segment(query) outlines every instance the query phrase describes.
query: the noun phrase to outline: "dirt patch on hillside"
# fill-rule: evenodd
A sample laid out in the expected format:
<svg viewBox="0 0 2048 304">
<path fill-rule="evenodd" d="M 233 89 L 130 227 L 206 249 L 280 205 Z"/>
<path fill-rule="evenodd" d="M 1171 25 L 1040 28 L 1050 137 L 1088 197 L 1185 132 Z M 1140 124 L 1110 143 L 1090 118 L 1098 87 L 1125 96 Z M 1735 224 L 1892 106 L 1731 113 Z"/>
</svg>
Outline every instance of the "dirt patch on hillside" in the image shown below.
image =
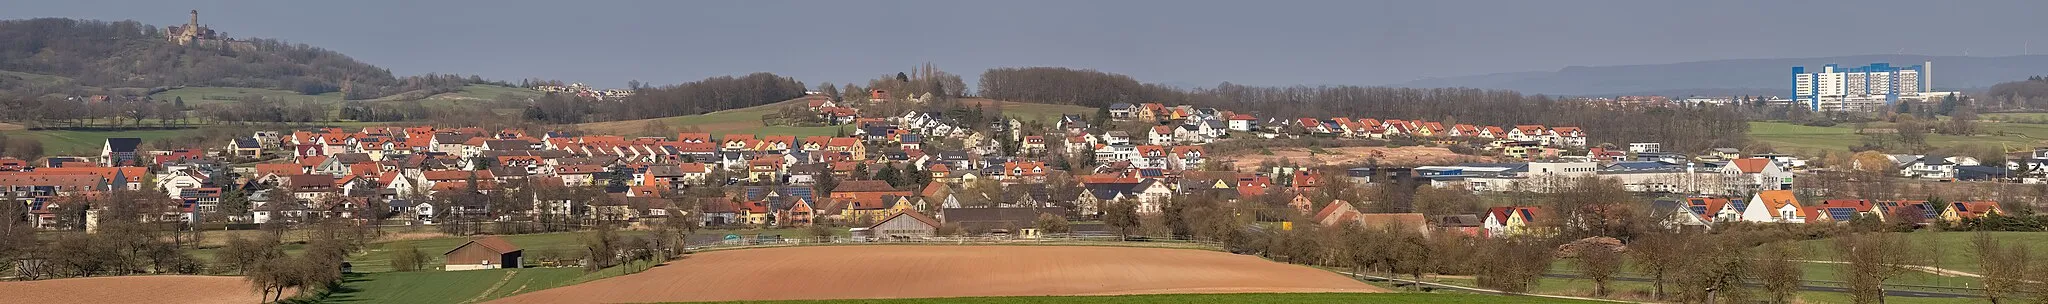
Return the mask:
<svg viewBox="0 0 2048 304">
<path fill-rule="evenodd" d="M 82 303 L 259 303 L 262 296 L 240 277 L 218 276 L 133 276 L 78 278 L 19 282 L 0 282 L 0 303 L 32 303 L 47 304 Z"/>
<path fill-rule="evenodd" d="M 13 131 L 24 130 L 27 128 L 22 125 L 10 123 L 0 123 L 0 131 Z"/>
<path fill-rule="evenodd" d="M 1271 154 L 1264 154 L 1265 151 L 1253 150 L 1226 155 L 1220 158 L 1232 162 L 1236 168 L 1258 168 L 1261 162 L 1285 160 L 1298 164 L 1313 166 L 1327 166 L 1364 164 L 1370 159 L 1377 159 L 1379 164 L 1390 166 L 1411 166 L 1482 162 L 1495 161 L 1489 157 L 1456 154 L 1445 148 L 1412 146 L 1397 148 L 1375 147 L 1356 147 L 1322 148 L 1318 151 L 1310 148 L 1270 148 Z"/>
<path fill-rule="evenodd" d="M 699 254 L 645 272 L 500 299 L 489 303 L 616 303 L 700 301 L 798 300 L 1005 296 L 1104 295 L 1186 293 L 1319 292 L 1381 292 L 1385 291 L 1334 273 L 1301 266 L 1276 263 L 1253 257 L 1219 252 L 1181 249 L 1063 246 L 821 246 L 722 251 Z"/>
</svg>

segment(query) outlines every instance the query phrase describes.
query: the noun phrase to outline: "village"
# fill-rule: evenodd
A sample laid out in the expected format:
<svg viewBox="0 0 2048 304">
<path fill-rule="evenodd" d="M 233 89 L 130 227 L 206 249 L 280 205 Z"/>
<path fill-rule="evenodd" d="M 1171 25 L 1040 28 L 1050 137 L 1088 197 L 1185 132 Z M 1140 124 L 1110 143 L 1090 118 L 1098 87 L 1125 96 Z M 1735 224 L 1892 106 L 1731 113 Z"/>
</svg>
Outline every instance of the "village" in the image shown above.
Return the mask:
<svg viewBox="0 0 2048 304">
<path fill-rule="evenodd" d="M 1312 221 L 1326 226 L 1349 222 L 1458 230 L 1474 235 L 1501 235 L 1524 231 L 1546 213 L 1537 206 L 1506 206 L 1455 214 L 1425 214 L 1383 206 L 1362 214 L 1363 204 L 1310 194 L 1328 183 L 1374 184 L 1409 180 L 1431 187 L 1484 193 L 1555 193 L 1587 178 L 1612 181 L 1637 194 L 1659 197 L 1653 204 L 1684 225 L 1703 227 L 1730 221 L 1793 223 L 1849 220 L 1861 215 L 1955 222 L 1999 212 L 1999 202 L 1955 202 L 1834 200 L 1795 194 L 1795 173 L 1807 167 L 1804 160 L 1784 154 L 1743 154 L 1733 149 L 1716 149 L 1696 157 L 1660 151 L 1657 143 L 1630 143 L 1625 150 L 1587 143 L 1587 131 L 1575 127 L 1446 125 L 1437 121 L 1359 118 L 1259 118 L 1247 113 L 1153 103 L 1110 105 L 1107 120 L 1069 113 L 1043 130 L 1030 130 L 1017 118 L 987 120 L 988 126 L 969 126 L 943 112 L 915 110 L 899 115 L 864 116 L 859 106 L 882 101 L 887 92 L 875 91 L 873 99 L 847 102 L 824 96 L 806 97 L 803 107 L 826 120 L 854 127 L 841 136 L 681 133 L 669 138 L 431 127 L 322 128 L 249 134 L 208 150 L 141 151 L 139 139 L 108 138 L 100 155 L 0 160 L 0 181 L 15 199 L 28 203 L 38 228 L 94 230 L 96 210 L 78 207 L 112 192 L 148 192 L 164 204 L 161 220 L 198 226 L 203 223 L 276 226 L 343 218 L 360 224 L 417 225 L 471 221 L 539 221 L 549 219 L 627 221 L 686 216 L 706 227 L 745 228 L 828 226 L 872 229 L 902 215 L 923 224 L 919 230 L 891 229 L 889 237 L 929 237 L 949 223 L 977 223 L 965 231 L 983 234 L 1033 228 L 1042 214 L 1079 222 L 1101 221 L 1107 204 L 1130 203 L 1140 216 L 1159 214 L 1172 199 L 1199 194 L 1270 203 L 1262 221 Z M 1279 164 L 1263 168 L 1231 168 L 1214 163 L 1204 146 L 1214 142 L 1298 137 L 1374 140 L 1399 139 L 1442 145 L 1471 145 L 1506 162 L 1410 166 L 1317 167 Z M 1901 155 L 1891 157 L 1905 177 L 1968 179 L 1975 160 Z M 1141 136 L 1098 124 L 1150 125 Z"/>
</svg>

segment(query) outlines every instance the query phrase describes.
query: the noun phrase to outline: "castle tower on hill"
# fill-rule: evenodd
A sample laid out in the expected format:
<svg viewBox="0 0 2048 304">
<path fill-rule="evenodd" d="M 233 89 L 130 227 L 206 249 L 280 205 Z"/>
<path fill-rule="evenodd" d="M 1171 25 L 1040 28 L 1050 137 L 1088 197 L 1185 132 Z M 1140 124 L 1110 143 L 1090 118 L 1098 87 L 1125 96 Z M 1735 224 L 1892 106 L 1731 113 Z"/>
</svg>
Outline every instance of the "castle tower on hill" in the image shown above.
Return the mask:
<svg viewBox="0 0 2048 304">
<path fill-rule="evenodd" d="M 175 44 L 182 45 L 191 45 L 192 43 L 207 40 L 219 40 L 218 35 L 214 30 L 199 24 L 197 9 L 190 11 L 190 19 L 187 24 L 180 26 L 168 26 L 165 31 L 168 41 Z"/>
</svg>

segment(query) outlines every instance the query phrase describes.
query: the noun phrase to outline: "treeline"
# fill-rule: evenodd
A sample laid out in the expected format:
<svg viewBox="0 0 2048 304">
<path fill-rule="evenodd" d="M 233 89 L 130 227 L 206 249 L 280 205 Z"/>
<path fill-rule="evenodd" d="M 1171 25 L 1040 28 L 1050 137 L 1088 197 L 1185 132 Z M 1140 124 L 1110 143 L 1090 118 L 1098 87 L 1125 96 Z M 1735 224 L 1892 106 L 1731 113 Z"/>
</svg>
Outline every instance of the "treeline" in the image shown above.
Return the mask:
<svg viewBox="0 0 2048 304">
<path fill-rule="evenodd" d="M 162 28 L 133 21 L 113 22 L 57 18 L 0 21 L 0 70 L 70 77 L 71 82 L 0 82 L 0 90 L 12 91 L 21 96 L 39 96 L 49 94 L 83 95 L 89 87 L 108 87 L 145 88 L 179 86 L 253 87 L 296 91 L 308 95 L 344 91 L 349 99 L 366 99 L 424 90 L 422 97 L 474 83 L 509 84 L 484 80 L 477 76 L 429 75 L 399 78 L 386 69 L 360 62 L 337 52 L 303 44 L 295 44 L 273 39 L 238 39 L 229 43 L 204 43 L 182 46 L 167 42 Z"/>
<path fill-rule="evenodd" d="M 715 111 L 764 105 L 802 97 L 806 89 L 804 84 L 794 79 L 769 73 L 755 73 L 740 77 L 722 76 L 668 86 L 641 88 L 632 96 L 617 102 L 597 102 L 565 97 L 539 98 L 524 111 L 526 118 L 550 123 L 575 123 L 595 121 L 625 120 L 700 114 Z"/>
<path fill-rule="evenodd" d="M 1459 88 L 1438 88 L 1432 89 L 1344 86 L 1257 87 L 1224 83 L 1211 88 L 1182 89 L 1154 84 L 1144 84 L 1127 76 L 1092 70 L 1036 67 L 991 69 L 982 75 L 980 96 L 1002 100 L 1104 107 L 1114 103 L 1162 102 L 1169 105 L 1184 104 L 1258 114 L 1260 118 L 1353 117 L 1442 121 L 1447 124 L 1471 124 L 1509 127 L 1518 124 L 1540 124 L 1548 126 L 1580 126 L 1589 132 L 1591 143 L 1663 142 L 1667 148 L 1687 151 L 1718 147 L 1741 147 L 1746 141 L 1747 125 L 1742 114 L 1731 107 L 1699 106 L 1659 107 L 1635 107 L 1565 101 L 1542 95 L 1525 95 L 1514 91 Z"/>
<path fill-rule="evenodd" d="M 1982 106 L 1998 109 L 2048 109 L 2048 77 L 2034 76 L 2026 80 L 2002 83 L 1994 85 L 1989 89 L 1986 100 Z"/>
</svg>

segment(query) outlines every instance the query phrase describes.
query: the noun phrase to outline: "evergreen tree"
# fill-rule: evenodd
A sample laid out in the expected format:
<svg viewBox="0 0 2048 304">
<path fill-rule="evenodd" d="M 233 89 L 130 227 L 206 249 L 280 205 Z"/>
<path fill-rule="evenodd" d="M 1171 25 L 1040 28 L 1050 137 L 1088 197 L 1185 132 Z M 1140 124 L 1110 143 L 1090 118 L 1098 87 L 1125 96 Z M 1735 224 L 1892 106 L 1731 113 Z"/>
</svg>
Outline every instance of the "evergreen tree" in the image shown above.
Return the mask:
<svg viewBox="0 0 2048 304">
<path fill-rule="evenodd" d="M 887 182 L 892 186 L 902 186 L 901 171 L 893 165 L 885 165 L 875 176 L 874 179 Z"/>
<path fill-rule="evenodd" d="M 218 204 L 222 213 L 234 215 L 248 214 L 250 206 L 246 192 L 240 187 L 232 187 L 229 191 L 223 194 Z"/>
<path fill-rule="evenodd" d="M 1102 127 L 1106 128 L 1106 124 L 1108 119 L 1111 115 L 1110 109 L 1106 106 L 1098 108 L 1096 114 L 1090 118 L 1091 125 L 1098 127 Z"/>
</svg>

